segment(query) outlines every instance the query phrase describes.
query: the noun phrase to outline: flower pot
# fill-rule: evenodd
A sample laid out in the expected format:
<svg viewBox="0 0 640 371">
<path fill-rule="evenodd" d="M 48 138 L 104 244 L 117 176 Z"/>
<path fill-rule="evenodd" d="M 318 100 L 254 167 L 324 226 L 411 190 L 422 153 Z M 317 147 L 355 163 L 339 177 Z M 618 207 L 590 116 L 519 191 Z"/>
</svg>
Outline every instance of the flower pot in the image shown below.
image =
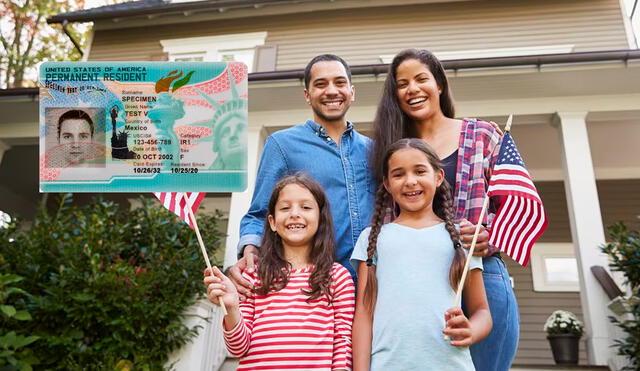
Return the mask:
<svg viewBox="0 0 640 371">
<path fill-rule="evenodd" d="M 578 365 L 579 349 L 579 343 L 580 337 L 572 334 L 557 334 L 555 335 L 549 335 L 547 338 L 549 341 L 552 351 L 555 363 L 559 365 Z"/>
</svg>

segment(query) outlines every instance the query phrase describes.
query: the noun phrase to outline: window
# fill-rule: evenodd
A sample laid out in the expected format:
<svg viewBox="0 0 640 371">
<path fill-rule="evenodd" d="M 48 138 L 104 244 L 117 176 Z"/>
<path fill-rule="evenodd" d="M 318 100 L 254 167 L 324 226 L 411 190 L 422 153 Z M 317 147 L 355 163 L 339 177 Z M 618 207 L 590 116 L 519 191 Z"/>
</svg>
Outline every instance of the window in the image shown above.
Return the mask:
<svg viewBox="0 0 640 371">
<path fill-rule="evenodd" d="M 534 291 L 538 291 L 575 292 L 579 291 L 579 277 L 577 261 L 574 255 L 574 248 L 572 243 L 537 243 L 533 248 L 531 254 L 531 265 L 533 280 Z"/>
<path fill-rule="evenodd" d="M 170 59 L 170 60 L 180 62 L 200 62 L 205 60 L 205 55 L 204 51 L 199 53 L 177 53 L 172 55 Z"/>
<path fill-rule="evenodd" d="M 163 40 L 160 41 L 164 51 L 169 54 L 169 61 L 237 61 L 244 62 L 248 67 L 249 72 L 255 71 L 254 61 L 256 48 L 265 44 L 267 32 L 256 32 L 254 33 L 248 33 L 212 36 L 179 39 Z"/>
</svg>

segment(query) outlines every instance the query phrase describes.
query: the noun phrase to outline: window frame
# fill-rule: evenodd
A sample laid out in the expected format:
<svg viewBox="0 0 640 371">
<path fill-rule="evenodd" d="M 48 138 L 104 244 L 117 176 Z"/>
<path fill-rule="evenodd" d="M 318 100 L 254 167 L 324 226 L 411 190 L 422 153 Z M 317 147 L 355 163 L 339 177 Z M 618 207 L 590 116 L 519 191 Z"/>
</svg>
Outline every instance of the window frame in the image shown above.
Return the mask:
<svg viewBox="0 0 640 371">
<path fill-rule="evenodd" d="M 578 261 L 575 255 L 573 243 L 563 243 L 557 242 L 555 243 L 537 243 L 532 247 L 530 259 L 533 285 L 533 291 L 538 292 L 580 292 L 580 269 Z M 545 261 L 548 258 L 573 258 L 576 262 L 578 277 L 578 281 L 574 282 L 566 281 L 548 282 Z"/>
<path fill-rule="evenodd" d="M 175 61 L 176 58 L 187 56 L 203 56 L 203 61 L 221 61 L 222 55 L 240 51 L 253 50 L 252 60 L 248 66 L 249 72 L 253 72 L 256 67 L 255 63 L 256 47 L 264 45 L 267 37 L 267 31 L 262 32 L 258 32 L 209 36 L 162 40 L 160 42 L 165 53 L 168 53 L 169 61 Z"/>
</svg>

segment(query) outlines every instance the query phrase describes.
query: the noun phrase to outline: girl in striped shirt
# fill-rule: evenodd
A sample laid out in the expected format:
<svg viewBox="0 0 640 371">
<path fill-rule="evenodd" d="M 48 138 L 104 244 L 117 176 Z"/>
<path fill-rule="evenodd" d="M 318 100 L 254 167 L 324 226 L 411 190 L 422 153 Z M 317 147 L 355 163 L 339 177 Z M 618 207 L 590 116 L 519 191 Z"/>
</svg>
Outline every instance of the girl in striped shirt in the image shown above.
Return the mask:
<svg viewBox="0 0 640 371">
<path fill-rule="evenodd" d="M 225 343 L 230 353 L 240 359 L 239 370 L 351 370 L 351 328 L 353 319 L 355 287 L 349 271 L 335 261 L 335 251 L 332 220 L 328 201 L 320 185 L 307 176 L 298 174 L 285 177 L 276 184 L 268 205 L 268 214 L 260 250 L 260 263 L 255 272 L 245 271 L 245 278 L 253 284 L 253 296 L 240 304 L 236 288 L 227 277 L 214 267 L 212 275 L 207 268 L 204 279 L 209 300 L 216 305 L 221 299 L 229 311 L 223 322 Z"/>
</svg>

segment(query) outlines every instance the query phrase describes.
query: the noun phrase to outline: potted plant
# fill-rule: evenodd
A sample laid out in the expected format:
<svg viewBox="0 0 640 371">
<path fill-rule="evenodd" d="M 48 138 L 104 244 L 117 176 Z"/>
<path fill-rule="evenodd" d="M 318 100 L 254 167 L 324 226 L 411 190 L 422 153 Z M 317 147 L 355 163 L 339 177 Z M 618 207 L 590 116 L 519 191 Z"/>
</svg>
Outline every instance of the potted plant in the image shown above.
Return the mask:
<svg viewBox="0 0 640 371">
<path fill-rule="evenodd" d="M 583 325 L 574 314 L 568 311 L 561 310 L 557 310 L 549 316 L 543 328 L 547 334 L 547 339 L 549 340 L 555 362 L 559 365 L 574 365 L 578 364 L 579 341 L 583 333 L 584 329 Z"/>
</svg>

